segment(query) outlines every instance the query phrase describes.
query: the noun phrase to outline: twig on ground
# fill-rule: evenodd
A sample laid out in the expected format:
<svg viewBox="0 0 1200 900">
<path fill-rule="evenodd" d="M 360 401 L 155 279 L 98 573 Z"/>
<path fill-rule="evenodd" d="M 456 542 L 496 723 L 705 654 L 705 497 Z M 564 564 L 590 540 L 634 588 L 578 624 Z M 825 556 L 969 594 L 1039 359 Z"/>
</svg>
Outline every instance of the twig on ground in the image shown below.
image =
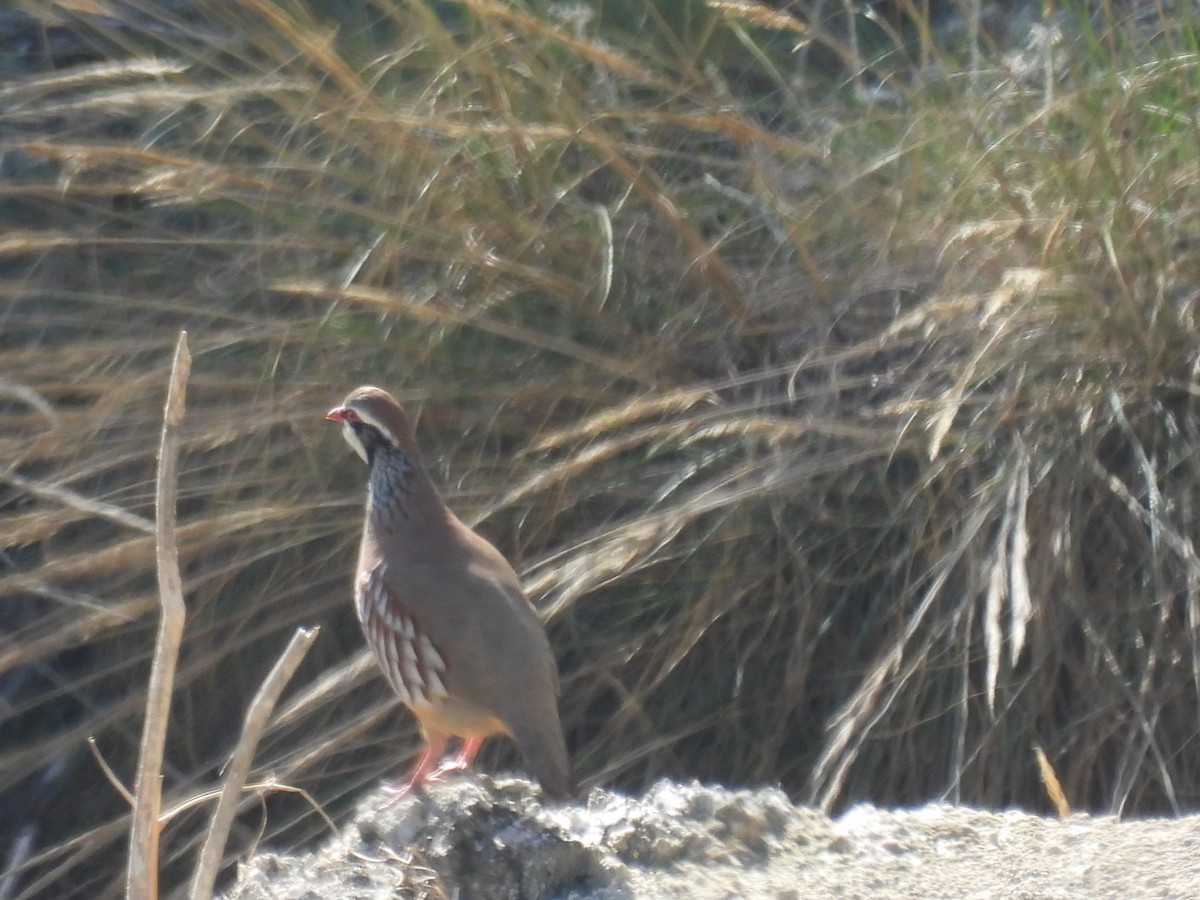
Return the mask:
<svg viewBox="0 0 1200 900">
<path fill-rule="evenodd" d="M 247 711 L 241 736 L 230 761 L 222 789 L 193 878 L 189 896 L 193 900 L 210 900 L 219 871 L 227 838 L 237 810 L 239 801 L 257 746 L 280 695 L 318 634 L 319 627 L 297 629 L 284 652 L 260 687 Z"/>
<path fill-rule="evenodd" d="M 276 781 L 273 776 L 269 775 L 265 780 L 247 783 L 243 787 L 243 792 L 264 795 L 270 793 L 287 793 L 296 795 L 305 801 L 316 815 L 321 818 L 332 834 L 336 835 L 339 831 L 338 827 L 311 794 L 303 789 Z M 212 790 L 188 796 L 164 812 L 160 820 L 165 824 L 179 814 L 206 804 L 220 796 L 221 790 Z"/>
</svg>

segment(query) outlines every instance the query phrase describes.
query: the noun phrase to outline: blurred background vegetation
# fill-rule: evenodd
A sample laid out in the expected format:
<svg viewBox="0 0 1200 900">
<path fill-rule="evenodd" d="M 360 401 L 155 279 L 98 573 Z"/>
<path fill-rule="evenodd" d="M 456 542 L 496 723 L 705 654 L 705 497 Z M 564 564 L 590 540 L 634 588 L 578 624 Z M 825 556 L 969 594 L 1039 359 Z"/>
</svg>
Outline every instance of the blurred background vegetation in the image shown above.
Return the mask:
<svg viewBox="0 0 1200 900">
<path fill-rule="evenodd" d="M 313 803 L 337 818 L 359 793 L 403 768 L 415 736 L 364 652 L 348 593 L 365 476 L 322 413 L 359 382 L 381 383 L 410 405 L 430 466 L 453 506 L 513 559 L 549 625 L 564 676 L 563 715 L 576 766 L 587 783 L 636 792 L 661 776 L 782 788 L 833 812 L 859 800 L 894 806 L 932 799 L 1050 811 L 1032 749 L 1041 746 L 1076 809 L 1132 814 L 1182 813 L 1200 802 L 1200 558 L 1197 554 L 1197 295 L 1200 290 L 1200 12 L 1169 0 L 1059 0 L 1055 3 L 624 0 L 584 3 L 448 0 L 70 0 L 0 10 L 0 516 L 0 897 L 120 895 L 128 810 L 89 752 L 86 739 L 131 784 L 157 618 L 152 539 L 154 457 L 172 347 L 187 328 L 194 357 L 181 470 L 180 525 L 189 614 L 164 773 L 167 808 L 215 786 L 249 698 L 297 625 L 323 626 L 259 751 L 255 779 L 307 791 L 250 796 L 229 859 L 256 841 L 292 846 L 328 833 Z M 169 879 L 190 870 L 207 806 L 175 814 L 164 834 Z M 499 741 L 483 767 L 515 761 Z"/>
</svg>

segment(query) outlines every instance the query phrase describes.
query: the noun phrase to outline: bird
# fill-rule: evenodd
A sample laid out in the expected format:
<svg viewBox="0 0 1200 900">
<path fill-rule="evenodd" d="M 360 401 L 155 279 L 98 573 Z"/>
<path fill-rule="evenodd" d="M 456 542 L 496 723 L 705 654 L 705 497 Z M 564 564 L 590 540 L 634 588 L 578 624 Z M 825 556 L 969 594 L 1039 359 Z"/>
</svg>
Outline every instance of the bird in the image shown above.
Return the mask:
<svg viewBox="0 0 1200 900">
<path fill-rule="evenodd" d="M 558 710 L 559 682 L 557 665 L 548 637 L 512 566 L 497 549 L 450 510 L 427 473 L 409 417 L 400 403 L 387 390 L 367 385 L 353 390 L 324 417 L 341 425 L 344 438 L 369 468 L 366 510 L 354 582 L 355 607 L 364 635 L 390 686 L 416 717 L 424 747 L 402 782 L 393 788 L 402 797 L 449 773 L 469 768 L 484 739 L 497 734 L 511 736 L 548 799 L 569 801 L 576 789 Z M 456 757 L 441 761 L 448 743 L 455 738 L 462 740 Z"/>
</svg>

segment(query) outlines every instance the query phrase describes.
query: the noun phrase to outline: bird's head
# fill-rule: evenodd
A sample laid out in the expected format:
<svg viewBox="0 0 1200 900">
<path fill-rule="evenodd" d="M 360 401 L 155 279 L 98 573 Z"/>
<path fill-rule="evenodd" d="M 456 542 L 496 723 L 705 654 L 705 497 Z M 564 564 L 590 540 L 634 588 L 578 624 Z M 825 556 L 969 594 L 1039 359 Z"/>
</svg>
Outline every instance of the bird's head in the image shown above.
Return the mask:
<svg viewBox="0 0 1200 900">
<path fill-rule="evenodd" d="M 325 419 L 342 424 L 343 437 L 361 458 L 370 465 L 380 448 L 398 449 L 415 461 L 420 460 L 410 422 L 400 403 L 386 391 L 372 386 L 363 386 L 352 391 L 341 404 L 327 412 Z"/>
</svg>

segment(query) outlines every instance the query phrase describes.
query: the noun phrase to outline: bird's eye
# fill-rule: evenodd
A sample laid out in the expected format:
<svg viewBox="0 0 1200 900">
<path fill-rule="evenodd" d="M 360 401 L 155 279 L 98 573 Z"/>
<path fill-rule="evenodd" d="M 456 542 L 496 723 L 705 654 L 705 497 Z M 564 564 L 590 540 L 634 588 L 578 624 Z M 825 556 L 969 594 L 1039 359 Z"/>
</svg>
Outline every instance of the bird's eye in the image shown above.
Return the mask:
<svg viewBox="0 0 1200 900">
<path fill-rule="evenodd" d="M 343 412 L 343 420 L 348 423 L 355 424 L 360 424 L 361 420 L 357 413 L 351 409 L 345 409 Z"/>
</svg>

